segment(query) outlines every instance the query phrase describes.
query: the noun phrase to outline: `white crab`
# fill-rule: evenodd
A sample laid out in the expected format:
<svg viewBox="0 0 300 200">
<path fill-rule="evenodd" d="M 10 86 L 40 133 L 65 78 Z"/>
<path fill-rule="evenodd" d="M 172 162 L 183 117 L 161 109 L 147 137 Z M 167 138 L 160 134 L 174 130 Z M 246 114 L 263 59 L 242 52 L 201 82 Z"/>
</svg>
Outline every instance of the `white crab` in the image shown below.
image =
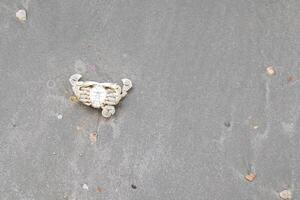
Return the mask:
<svg viewBox="0 0 300 200">
<path fill-rule="evenodd" d="M 100 83 L 93 81 L 79 81 L 82 75 L 78 74 L 75 74 L 71 76 L 69 80 L 72 86 L 73 91 L 78 100 L 84 104 L 91 107 L 96 108 L 102 108 L 102 116 L 107 118 L 112 116 L 115 112 L 115 108 L 114 106 L 118 104 L 120 100 L 126 96 L 128 91 L 132 86 L 132 82 L 128 79 L 122 79 L 123 86 L 122 87 L 115 83 Z"/>
</svg>

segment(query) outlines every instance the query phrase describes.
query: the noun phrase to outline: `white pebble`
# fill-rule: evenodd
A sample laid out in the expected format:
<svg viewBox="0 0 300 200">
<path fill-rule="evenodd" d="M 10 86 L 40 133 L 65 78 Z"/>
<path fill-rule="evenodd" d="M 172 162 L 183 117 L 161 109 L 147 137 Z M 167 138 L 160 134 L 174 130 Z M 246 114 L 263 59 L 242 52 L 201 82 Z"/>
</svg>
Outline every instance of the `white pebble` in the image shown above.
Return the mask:
<svg viewBox="0 0 300 200">
<path fill-rule="evenodd" d="M 63 118 L 62 114 L 58 114 L 57 117 L 58 119 L 62 119 Z"/>
<path fill-rule="evenodd" d="M 89 189 L 87 184 L 83 184 L 82 188 L 86 190 L 88 190 Z"/>
<path fill-rule="evenodd" d="M 23 9 L 21 9 L 17 11 L 16 14 L 16 18 L 22 22 L 26 21 L 27 17 L 26 11 Z"/>
<path fill-rule="evenodd" d="M 270 66 L 266 68 L 266 72 L 269 76 L 273 76 L 276 75 L 276 71 L 274 67 L 272 66 Z"/>
</svg>

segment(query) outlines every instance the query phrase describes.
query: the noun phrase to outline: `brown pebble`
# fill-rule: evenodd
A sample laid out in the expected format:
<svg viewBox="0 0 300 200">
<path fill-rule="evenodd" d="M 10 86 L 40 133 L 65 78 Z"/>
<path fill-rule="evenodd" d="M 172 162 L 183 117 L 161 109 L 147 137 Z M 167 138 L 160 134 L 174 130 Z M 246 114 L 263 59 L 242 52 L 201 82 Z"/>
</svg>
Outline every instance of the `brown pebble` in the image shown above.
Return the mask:
<svg viewBox="0 0 300 200">
<path fill-rule="evenodd" d="M 246 175 L 245 178 L 247 181 L 251 182 L 255 180 L 256 176 L 256 174 L 252 173 L 250 173 Z"/>
<path fill-rule="evenodd" d="M 100 193 L 101 192 L 103 191 L 102 188 L 98 187 L 96 188 L 96 192 Z"/>
<path fill-rule="evenodd" d="M 276 71 L 273 66 L 270 66 L 266 68 L 266 71 L 267 75 L 272 76 L 276 75 Z"/>
<path fill-rule="evenodd" d="M 94 133 L 90 133 L 89 138 L 92 144 L 96 143 L 97 139 L 97 133 L 93 132 Z"/>
<path fill-rule="evenodd" d="M 288 76 L 287 81 L 288 83 L 292 83 L 295 79 L 295 77 L 291 75 L 292 76 Z"/>
</svg>

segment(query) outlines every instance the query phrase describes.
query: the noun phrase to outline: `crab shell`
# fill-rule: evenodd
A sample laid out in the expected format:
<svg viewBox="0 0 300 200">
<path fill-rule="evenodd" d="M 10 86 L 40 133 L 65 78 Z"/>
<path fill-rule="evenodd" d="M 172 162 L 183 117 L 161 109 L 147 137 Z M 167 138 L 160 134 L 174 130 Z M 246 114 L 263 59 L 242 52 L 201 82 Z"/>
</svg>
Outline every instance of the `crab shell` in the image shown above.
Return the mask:
<svg viewBox="0 0 300 200">
<path fill-rule="evenodd" d="M 129 89 L 131 89 L 132 85 L 131 81 L 128 79 L 122 79 L 123 87 L 115 83 L 100 83 L 93 81 L 79 81 L 82 76 L 79 74 L 73 74 L 69 80 L 72 86 L 72 89 L 75 95 L 78 99 L 81 102 L 85 105 L 90 106 L 94 108 L 102 108 L 102 115 L 105 117 L 109 117 L 115 113 L 115 109 L 114 106 L 118 104 L 120 100 L 126 96 Z"/>
</svg>

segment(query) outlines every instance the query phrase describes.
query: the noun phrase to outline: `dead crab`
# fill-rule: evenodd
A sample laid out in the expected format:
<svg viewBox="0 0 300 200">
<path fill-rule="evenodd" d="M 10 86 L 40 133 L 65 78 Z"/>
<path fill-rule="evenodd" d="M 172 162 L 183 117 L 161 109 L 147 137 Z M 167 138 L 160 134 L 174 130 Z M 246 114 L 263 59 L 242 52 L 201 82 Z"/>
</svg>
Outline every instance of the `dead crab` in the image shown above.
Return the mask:
<svg viewBox="0 0 300 200">
<path fill-rule="evenodd" d="M 128 79 L 122 79 L 122 83 L 123 83 L 122 87 L 115 83 L 100 83 L 93 81 L 79 81 L 83 75 L 77 74 L 73 74 L 69 80 L 72 86 L 73 91 L 78 100 L 84 104 L 91 107 L 96 108 L 102 108 L 102 116 L 107 118 L 112 116 L 115 112 L 115 107 L 120 101 L 123 98 L 127 95 L 128 90 L 130 90 L 132 86 L 132 82 Z"/>
</svg>

